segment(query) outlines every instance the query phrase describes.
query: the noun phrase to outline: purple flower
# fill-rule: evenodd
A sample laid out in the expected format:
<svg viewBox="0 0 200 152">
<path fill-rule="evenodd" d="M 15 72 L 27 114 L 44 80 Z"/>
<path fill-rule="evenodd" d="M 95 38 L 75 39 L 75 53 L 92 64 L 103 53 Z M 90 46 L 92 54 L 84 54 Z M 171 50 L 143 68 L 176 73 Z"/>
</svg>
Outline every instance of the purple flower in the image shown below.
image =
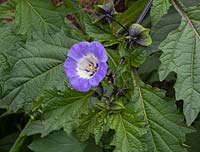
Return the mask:
<svg viewBox="0 0 200 152">
<path fill-rule="evenodd" d="M 107 63 L 106 63 L 108 58 L 107 55 L 106 51 L 102 44 L 99 42 L 94 41 L 92 42 L 81 42 L 77 44 L 74 44 L 70 49 L 68 53 L 68 57 L 65 62 L 64 65 L 64 70 L 67 76 L 68 76 L 69 82 L 71 87 L 79 91 L 84 92 L 88 91 L 90 88 L 96 86 L 103 80 L 106 75 L 108 67 Z"/>
</svg>

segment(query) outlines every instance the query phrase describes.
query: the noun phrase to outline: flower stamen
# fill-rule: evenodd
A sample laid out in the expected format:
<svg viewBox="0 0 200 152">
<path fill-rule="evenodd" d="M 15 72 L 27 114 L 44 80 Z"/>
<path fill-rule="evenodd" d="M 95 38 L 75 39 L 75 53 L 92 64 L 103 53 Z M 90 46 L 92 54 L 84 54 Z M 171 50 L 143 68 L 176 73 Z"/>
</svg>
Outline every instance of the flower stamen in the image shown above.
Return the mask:
<svg viewBox="0 0 200 152">
<path fill-rule="evenodd" d="M 78 61 L 77 71 L 80 77 L 85 78 L 90 78 L 97 72 L 98 68 L 98 62 L 96 58 L 93 54 L 89 54 L 85 56 L 84 55 L 82 59 L 80 59 L 79 63 Z"/>
</svg>

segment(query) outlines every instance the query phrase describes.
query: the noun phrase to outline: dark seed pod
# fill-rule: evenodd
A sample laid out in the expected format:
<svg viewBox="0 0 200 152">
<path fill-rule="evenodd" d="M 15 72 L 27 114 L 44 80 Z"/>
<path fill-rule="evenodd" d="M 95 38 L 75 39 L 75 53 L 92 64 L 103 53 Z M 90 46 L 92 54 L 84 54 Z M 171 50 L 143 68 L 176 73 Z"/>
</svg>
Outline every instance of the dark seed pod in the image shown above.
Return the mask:
<svg viewBox="0 0 200 152">
<path fill-rule="evenodd" d="M 117 13 L 114 7 L 114 3 L 112 1 L 107 3 L 106 3 L 103 5 L 97 5 L 96 8 L 96 13 L 98 17 L 98 20 L 96 21 L 99 21 L 103 23 L 111 23 L 113 21 L 114 17 Z"/>
<path fill-rule="evenodd" d="M 151 45 L 152 41 L 152 40 L 149 34 L 150 30 L 146 28 L 145 29 L 142 25 L 138 24 L 132 24 L 129 29 L 129 35 L 126 37 L 127 41 L 129 47 L 134 46 L 132 45 L 136 43 L 142 46 L 147 46 Z"/>
</svg>

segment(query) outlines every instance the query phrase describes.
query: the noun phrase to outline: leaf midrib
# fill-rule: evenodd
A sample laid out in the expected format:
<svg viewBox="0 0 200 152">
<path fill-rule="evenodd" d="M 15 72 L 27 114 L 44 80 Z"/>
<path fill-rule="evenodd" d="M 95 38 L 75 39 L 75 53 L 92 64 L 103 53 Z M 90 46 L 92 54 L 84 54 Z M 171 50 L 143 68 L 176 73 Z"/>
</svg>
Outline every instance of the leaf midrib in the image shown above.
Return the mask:
<svg viewBox="0 0 200 152">
<path fill-rule="evenodd" d="M 177 0 L 172 0 L 172 3 L 177 10 L 180 14 L 181 15 L 185 18 L 192 29 L 197 37 L 199 38 L 197 39 L 200 39 L 200 35 L 197 30 L 193 24 L 191 20 L 185 11 Z"/>
<path fill-rule="evenodd" d="M 142 94 L 142 93 L 139 83 L 137 71 L 134 69 L 133 70 L 131 73 L 132 73 L 132 80 L 135 81 L 135 85 L 136 84 L 138 88 L 138 92 L 139 96 L 140 97 L 142 101 L 141 102 L 144 115 L 145 120 L 148 125 L 150 126 L 150 123 L 148 119 L 146 109 L 145 111 L 144 100 Z M 149 131 L 151 136 L 154 149 L 155 150 L 157 151 L 155 152 L 158 152 L 156 147 L 155 140 L 153 136 L 152 130 L 151 130 L 149 126 Z M 133 84 L 134 86 L 134 81 Z"/>
<path fill-rule="evenodd" d="M 46 23 L 45 21 L 41 15 L 39 13 L 34 7 L 28 0 L 24 0 L 26 3 L 33 11 L 41 20 L 44 24 L 48 25 L 47 21 Z"/>
<path fill-rule="evenodd" d="M 192 21 L 184 10 L 180 4 L 177 0 L 172 0 L 172 2 L 174 6 L 180 14 L 181 15 L 185 18 L 187 22 L 186 25 L 189 24 L 191 28 L 199 40 L 200 40 L 200 35 L 195 27 L 192 22 Z M 197 91 L 198 92 L 194 86 L 194 59 L 195 51 L 196 41 L 197 41 L 195 37 L 194 39 L 194 45 L 193 45 L 194 47 L 192 49 L 192 54 L 191 58 L 192 62 L 191 69 L 192 85 L 192 89 L 195 91 Z M 192 92 L 191 94 L 193 94 L 193 90 Z"/>
<path fill-rule="evenodd" d="M 17 89 L 19 89 L 20 87 L 19 93 L 21 91 L 22 87 L 23 86 L 30 82 L 31 81 L 37 78 L 37 77 L 41 77 L 40 76 L 47 73 L 53 69 L 54 69 L 62 65 L 64 63 L 61 63 L 57 65 L 47 70 L 48 71 L 43 72 L 36 76 L 26 81 L 19 86 L 15 88 L 8 92 L 10 93 L 8 94 L 7 95 L 3 97 L 3 99 L 11 93 Z M 18 94 L 18 92 L 15 97 L 12 99 L 11 103 L 14 101 Z"/>
</svg>

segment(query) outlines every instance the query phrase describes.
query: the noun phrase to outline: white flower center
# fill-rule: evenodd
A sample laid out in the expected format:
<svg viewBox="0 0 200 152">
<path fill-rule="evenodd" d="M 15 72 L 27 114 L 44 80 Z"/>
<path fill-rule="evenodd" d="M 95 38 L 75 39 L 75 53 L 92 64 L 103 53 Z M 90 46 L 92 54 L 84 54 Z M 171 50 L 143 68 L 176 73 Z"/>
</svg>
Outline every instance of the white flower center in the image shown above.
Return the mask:
<svg viewBox="0 0 200 152">
<path fill-rule="evenodd" d="M 82 57 L 79 61 L 78 63 L 77 61 L 77 67 L 76 69 L 79 76 L 83 78 L 90 78 L 95 74 L 98 69 L 98 62 L 96 57 L 92 54 L 88 54 L 88 55 Z"/>
</svg>

